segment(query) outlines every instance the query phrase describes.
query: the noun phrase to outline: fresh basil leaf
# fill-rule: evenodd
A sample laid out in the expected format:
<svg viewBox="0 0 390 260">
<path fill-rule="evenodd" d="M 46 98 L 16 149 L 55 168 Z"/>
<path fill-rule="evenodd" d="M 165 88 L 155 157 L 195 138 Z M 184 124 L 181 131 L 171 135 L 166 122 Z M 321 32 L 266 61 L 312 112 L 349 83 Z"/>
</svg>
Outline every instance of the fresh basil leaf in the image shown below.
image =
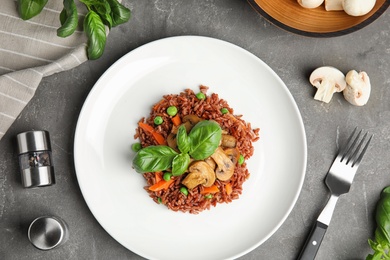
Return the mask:
<svg viewBox="0 0 390 260">
<path fill-rule="evenodd" d="M 96 0 L 78 0 L 83 3 L 88 7 L 86 8 L 90 9 L 93 4 L 98 3 L 98 1 Z"/>
<path fill-rule="evenodd" d="M 101 18 L 104 24 L 108 26 L 110 28 L 112 27 L 112 23 L 113 23 L 111 15 L 111 8 L 108 2 L 107 2 L 103 0 L 93 5 L 92 8 Z"/>
<path fill-rule="evenodd" d="M 383 244 L 385 243 L 390 246 L 390 187 L 387 187 L 382 191 L 380 199 L 376 208 L 376 216 L 375 214 L 377 224 L 377 228 L 375 232 L 376 242 Z"/>
<path fill-rule="evenodd" d="M 163 171 L 168 169 L 172 167 L 172 162 L 178 153 L 171 148 L 167 146 L 149 146 L 142 149 L 138 152 L 133 160 L 133 166 L 136 171 L 140 173 L 150 172 Z"/>
<path fill-rule="evenodd" d="M 19 0 L 17 1 L 18 5 L 18 11 L 20 16 L 23 20 L 27 20 L 39 14 L 45 6 L 47 4 L 48 0 Z"/>
<path fill-rule="evenodd" d="M 390 259 L 390 251 L 389 253 L 390 245 L 390 186 L 383 189 L 381 193 L 380 199 L 377 204 L 376 207 L 375 217 L 377 226 L 375 232 L 375 241 L 370 240 L 369 238 L 368 242 L 370 246 L 374 251 L 374 255 L 368 255 L 366 259 L 373 260 L 386 259 Z"/>
<path fill-rule="evenodd" d="M 77 27 L 78 23 L 78 18 L 77 7 L 73 0 L 64 0 L 63 3 L 64 7 L 60 15 L 60 21 L 62 25 L 61 27 L 57 29 L 57 35 L 61 37 L 67 37 L 74 33 Z"/>
<path fill-rule="evenodd" d="M 106 0 L 109 4 L 111 8 L 112 27 L 113 26 L 114 27 L 118 25 L 122 24 L 126 22 L 130 19 L 131 15 L 131 13 L 130 9 L 127 8 L 116 0 Z"/>
<path fill-rule="evenodd" d="M 191 147 L 189 153 L 195 160 L 203 160 L 207 158 L 213 154 L 219 145 L 222 135 L 222 130 L 218 123 L 214 121 L 203 120 L 195 125 L 192 129 L 189 134 L 190 146 Z"/>
<path fill-rule="evenodd" d="M 68 17 L 67 18 L 67 13 L 65 9 L 65 7 L 61 12 L 59 18 L 61 26 L 65 23 Z"/>
<path fill-rule="evenodd" d="M 187 170 L 190 163 L 190 156 L 187 154 L 189 153 L 182 153 L 176 156 L 175 156 L 172 162 L 172 174 L 173 176 L 177 176 L 181 175 Z"/>
<path fill-rule="evenodd" d="M 103 54 L 105 48 L 106 40 L 106 32 L 105 27 L 99 15 L 95 11 L 90 10 L 87 14 L 84 19 L 84 29 L 86 34 L 88 38 L 88 49 L 87 47 L 88 58 L 92 60 L 97 59 Z"/>
<path fill-rule="evenodd" d="M 186 129 L 184 125 L 181 125 L 178 129 L 177 136 L 176 134 L 178 149 L 183 153 L 188 153 L 190 149 L 190 142 L 187 134 Z"/>
</svg>

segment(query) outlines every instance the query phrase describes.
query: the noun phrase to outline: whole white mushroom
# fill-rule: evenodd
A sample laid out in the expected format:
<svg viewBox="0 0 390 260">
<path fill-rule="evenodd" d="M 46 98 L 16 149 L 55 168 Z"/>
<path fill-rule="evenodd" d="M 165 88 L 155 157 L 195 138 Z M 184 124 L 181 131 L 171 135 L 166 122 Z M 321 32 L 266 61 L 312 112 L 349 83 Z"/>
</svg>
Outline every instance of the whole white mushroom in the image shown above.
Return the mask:
<svg viewBox="0 0 390 260">
<path fill-rule="evenodd" d="M 360 16 L 364 15 L 368 13 L 374 8 L 376 1 L 377 0 L 343 0 L 342 4 L 343 6 L 344 11 L 348 14 L 352 16 Z"/>
<path fill-rule="evenodd" d="M 302 7 L 307 8 L 315 8 L 321 5 L 324 1 L 325 0 L 297 0 L 297 1 Z"/>
<path fill-rule="evenodd" d="M 343 90 L 343 94 L 346 100 L 352 104 L 358 106 L 362 106 L 367 103 L 370 96 L 371 86 L 369 77 L 365 71 L 359 72 L 352 70 L 346 74 L 346 79 L 347 85 L 345 89 Z"/>
</svg>

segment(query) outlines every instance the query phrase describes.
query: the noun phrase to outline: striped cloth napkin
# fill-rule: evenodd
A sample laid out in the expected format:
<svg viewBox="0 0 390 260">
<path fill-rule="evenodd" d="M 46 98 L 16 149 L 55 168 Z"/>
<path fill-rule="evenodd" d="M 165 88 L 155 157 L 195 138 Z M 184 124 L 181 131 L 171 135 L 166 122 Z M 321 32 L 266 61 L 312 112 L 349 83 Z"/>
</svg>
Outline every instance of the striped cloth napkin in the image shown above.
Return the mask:
<svg viewBox="0 0 390 260">
<path fill-rule="evenodd" d="M 42 12 L 37 16 L 27 21 L 23 21 L 19 16 L 17 12 L 17 5 L 15 0 L 2 0 L 0 11 L 0 128 L 0 140 L 28 103 L 32 98 L 42 78 L 53 74 L 73 68 L 88 60 L 86 50 L 86 45 L 87 39 L 82 30 L 82 20 L 86 14 L 86 8 L 79 8 L 77 9 L 81 12 L 85 9 L 85 13 L 81 13 L 79 13 L 79 27 L 74 34 L 66 38 L 61 38 L 56 35 L 56 30 L 60 26 L 59 15 L 63 7 L 62 0 L 50 0 Z"/>
</svg>

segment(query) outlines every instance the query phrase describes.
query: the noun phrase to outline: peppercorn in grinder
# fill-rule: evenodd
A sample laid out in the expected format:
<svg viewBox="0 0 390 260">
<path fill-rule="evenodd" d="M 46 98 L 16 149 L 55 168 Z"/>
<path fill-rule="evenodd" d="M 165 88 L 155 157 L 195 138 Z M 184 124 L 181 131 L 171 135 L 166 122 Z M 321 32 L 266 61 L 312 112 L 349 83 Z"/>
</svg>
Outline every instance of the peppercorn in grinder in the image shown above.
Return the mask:
<svg viewBox="0 0 390 260">
<path fill-rule="evenodd" d="M 25 188 L 29 188 L 47 186 L 51 185 L 55 183 L 54 169 L 51 157 L 51 146 L 49 134 L 47 131 L 28 131 L 17 135 L 18 150 L 20 171 L 21 171 L 22 183 Z"/>
</svg>

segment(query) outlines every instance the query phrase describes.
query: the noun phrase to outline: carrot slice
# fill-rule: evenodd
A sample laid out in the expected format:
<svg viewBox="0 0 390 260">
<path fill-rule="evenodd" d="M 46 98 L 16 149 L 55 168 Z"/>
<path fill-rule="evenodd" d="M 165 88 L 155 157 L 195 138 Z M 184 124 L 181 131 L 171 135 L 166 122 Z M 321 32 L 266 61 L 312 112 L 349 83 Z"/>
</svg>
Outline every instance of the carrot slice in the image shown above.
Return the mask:
<svg viewBox="0 0 390 260">
<path fill-rule="evenodd" d="M 233 190 L 231 184 L 229 183 L 228 182 L 225 186 L 225 188 L 227 195 L 230 195 L 231 194 Z"/>
<path fill-rule="evenodd" d="M 155 131 L 153 127 L 145 123 L 141 122 L 138 123 L 138 124 L 140 128 L 149 133 L 152 134 L 153 138 L 157 141 L 158 144 L 162 145 L 166 145 L 166 141 L 164 137 L 160 134 Z"/>
<path fill-rule="evenodd" d="M 181 123 L 181 119 L 179 115 L 178 114 L 172 118 L 172 121 L 175 126 L 179 126 Z"/>
<path fill-rule="evenodd" d="M 153 191 L 157 191 L 164 190 L 168 189 L 170 185 L 174 182 L 174 179 L 170 179 L 169 181 L 162 180 L 153 185 L 149 187 L 149 190 Z"/>
<path fill-rule="evenodd" d="M 156 172 L 155 173 L 155 177 L 156 183 L 160 182 L 163 178 L 162 176 L 162 172 L 160 171 Z"/>
<path fill-rule="evenodd" d="M 219 192 L 219 188 L 215 185 L 210 186 L 212 187 L 204 187 L 204 188 L 200 193 L 202 194 L 215 193 Z"/>
</svg>

